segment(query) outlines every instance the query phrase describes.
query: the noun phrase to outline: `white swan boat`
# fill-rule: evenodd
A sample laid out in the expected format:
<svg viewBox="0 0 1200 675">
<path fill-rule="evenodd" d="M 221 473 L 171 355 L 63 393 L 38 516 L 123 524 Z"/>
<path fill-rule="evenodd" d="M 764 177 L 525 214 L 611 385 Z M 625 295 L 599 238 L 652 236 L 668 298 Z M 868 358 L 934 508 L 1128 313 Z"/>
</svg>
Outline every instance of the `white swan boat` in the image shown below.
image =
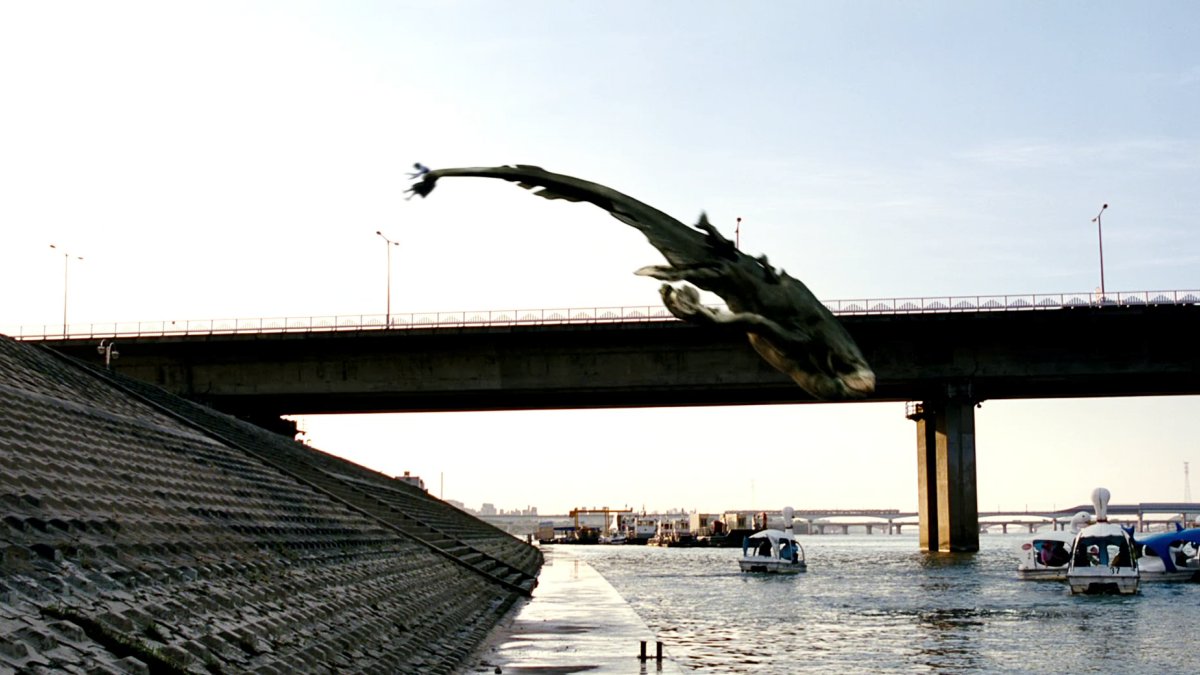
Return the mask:
<svg viewBox="0 0 1200 675">
<path fill-rule="evenodd" d="M 1037 534 L 1032 538 L 1022 543 L 1018 557 L 1017 573 L 1019 578 L 1027 580 L 1052 580 L 1061 581 L 1066 579 L 1075 538 L 1079 531 L 1090 524 L 1092 515 L 1081 510 L 1072 518 L 1068 529 Z"/>
<path fill-rule="evenodd" d="M 792 526 L 794 510 L 790 507 L 783 508 L 784 530 L 766 529 L 747 536 L 743 542 L 743 555 L 739 562 L 740 569 L 744 572 L 783 574 L 797 574 L 807 571 L 804 550 L 796 540 Z"/>
<path fill-rule="evenodd" d="M 1098 488 L 1092 492 L 1092 500 L 1095 508 L 1096 522 L 1080 530 L 1074 540 L 1066 578 L 1072 593 L 1108 593 L 1131 594 L 1137 593 L 1140 577 L 1132 540 L 1128 533 L 1118 525 L 1107 521 L 1107 508 L 1110 496 L 1106 488 Z"/>
</svg>

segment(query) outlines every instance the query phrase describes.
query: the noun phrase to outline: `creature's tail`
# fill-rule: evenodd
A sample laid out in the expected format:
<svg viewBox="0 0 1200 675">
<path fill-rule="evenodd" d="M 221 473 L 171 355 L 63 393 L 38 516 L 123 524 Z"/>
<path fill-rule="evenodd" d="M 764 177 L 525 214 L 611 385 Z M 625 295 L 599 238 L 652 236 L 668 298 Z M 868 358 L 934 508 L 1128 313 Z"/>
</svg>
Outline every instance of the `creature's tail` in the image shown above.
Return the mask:
<svg viewBox="0 0 1200 675">
<path fill-rule="evenodd" d="M 709 251 L 705 236 L 712 234 L 705 229 L 705 234 L 640 201 L 600 184 L 569 176 L 549 172 L 539 167 L 527 165 L 455 168 L 432 170 L 425 173 L 407 190 L 410 200 L 413 195 L 425 197 L 430 194 L 441 177 L 472 177 L 497 178 L 513 182 L 541 197 L 548 199 L 590 203 L 606 211 L 619 220 L 641 231 L 654 246 L 674 265 L 688 265 L 707 259 Z"/>
</svg>

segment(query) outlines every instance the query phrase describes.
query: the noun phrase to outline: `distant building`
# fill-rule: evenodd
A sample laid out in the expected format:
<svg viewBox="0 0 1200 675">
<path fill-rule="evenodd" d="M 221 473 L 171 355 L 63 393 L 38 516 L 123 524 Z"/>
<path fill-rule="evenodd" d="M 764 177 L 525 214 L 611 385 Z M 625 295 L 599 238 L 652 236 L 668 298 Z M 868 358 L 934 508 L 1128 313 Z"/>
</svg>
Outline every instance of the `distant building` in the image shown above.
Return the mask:
<svg viewBox="0 0 1200 675">
<path fill-rule="evenodd" d="M 402 476 L 397 476 L 396 479 L 418 488 L 418 489 L 425 490 L 425 486 L 424 481 L 420 478 L 415 476 L 411 476 L 409 471 L 405 471 Z"/>
<path fill-rule="evenodd" d="M 716 534 L 722 534 L 725 530 L 725 525 L 720 514 L 714 514 L 693 512 L 690 514 L 689 523 L 690 531 L 697 536 L 710 536 Z"/>
<path fill-rule="evenodd" d="M 487 516 L 490 515 L 497 515 L 497 509 L 493 503 L 483 503 L 478 514 Z"/>
</svg>

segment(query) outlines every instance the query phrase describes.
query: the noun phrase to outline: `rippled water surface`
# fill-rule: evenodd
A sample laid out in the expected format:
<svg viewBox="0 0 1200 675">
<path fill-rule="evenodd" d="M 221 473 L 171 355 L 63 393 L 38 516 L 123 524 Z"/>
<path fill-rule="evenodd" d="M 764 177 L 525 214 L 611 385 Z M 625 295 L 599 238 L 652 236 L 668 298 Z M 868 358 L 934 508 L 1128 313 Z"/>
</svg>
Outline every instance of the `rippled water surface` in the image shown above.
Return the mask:
<svg viewBox="0 0 1200 675">
<path fill-rule="evenodd" d="M 1023 538 L 1017 535 L 983 535 L 978 555 L 922 554 L 914 536 L 850 536 L 802 537 L 810 571 L 793 577 L 751 575 L 738 571 L 739 549 L 672 549 L 631 546 L 578 546 L 570 551 L 593 566 L 621 593 L 684 669 L 718 673 L 865 672 L 1170 672 L 1194 669 L 1200 613 L 1200 584 L 1144 584 L 1137 596 L 1071 596 L 1063 583 L 1019 581 L 1015 576 L 1016 552 Z"/>
</svg>

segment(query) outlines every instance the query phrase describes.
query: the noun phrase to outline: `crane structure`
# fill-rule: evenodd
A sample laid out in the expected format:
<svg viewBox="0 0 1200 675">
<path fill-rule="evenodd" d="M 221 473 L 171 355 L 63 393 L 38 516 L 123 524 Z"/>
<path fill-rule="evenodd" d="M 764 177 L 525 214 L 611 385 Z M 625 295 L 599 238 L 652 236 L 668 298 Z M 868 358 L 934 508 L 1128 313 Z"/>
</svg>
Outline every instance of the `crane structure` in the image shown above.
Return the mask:
<svg viewBox="0 0 1200 675">
<path fill-rule="evenodd" d="M 574 525 L 577 531 L 580 529 L 580 515 L 587 515 L 602 514 L 604 519 L 604 529 L 608 528 L 609 524 L 609 514 L 633 513 L 633 510 L 629 508 L 619 509 L 613 509 L 606 506 L 598 508 L 573 508 L 568 514 L 573 520 Z"/>
</svg>

